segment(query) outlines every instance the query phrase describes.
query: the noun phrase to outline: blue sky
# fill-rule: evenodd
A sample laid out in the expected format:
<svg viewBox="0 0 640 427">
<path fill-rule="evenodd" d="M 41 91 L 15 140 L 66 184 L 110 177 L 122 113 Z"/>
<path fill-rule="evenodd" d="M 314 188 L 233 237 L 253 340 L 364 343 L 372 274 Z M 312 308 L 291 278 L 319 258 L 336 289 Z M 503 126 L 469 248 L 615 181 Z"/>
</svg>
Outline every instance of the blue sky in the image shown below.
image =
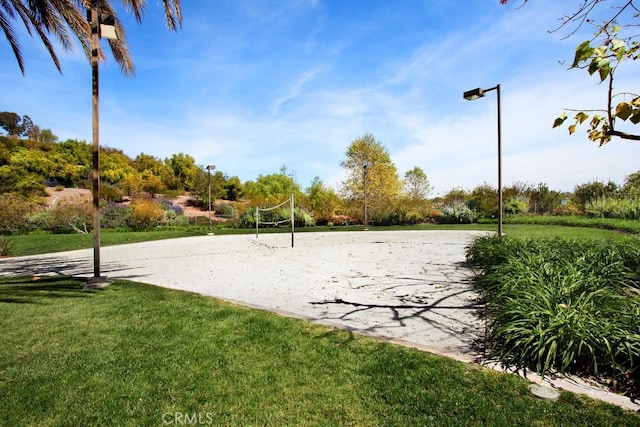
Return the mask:
<svg viewBox="0 0 640 427">
<path fill-rule="evenodd" d="M 577 2 L 532 2 L 518 9 L 519 1 L 502 7 L 497 0 L 218 0 L 182 2 L 184 27 L 175 34 L 166 30 L 159 2 L 149 1 L 142 26 L 123 14 L 129 45 L 137 70 L 134 79 L 123 76 L 111 56 L 100 68 L 101 145 L 121 149 L 132 158 L 142 152 L 161 158 L 180 152 L 192 155 L 200 165 L 215 164 L 220 171 L 245 181 L 279 171 L 284 164 L 303 189 L 317 176 L 338 190 L 343 174 L 340 164 L 351 141 L 370 132 L 387 148 L 401 176 L 416 165 L 426 172 L 434 186 L 433 197 L 458 186 L 468 190 L 484 182 L 496 185 L 497 168 L 496 103 L 495 91 L 472 103 L 461 98 L 465 90 L 502 84 L 503 182 L 547 183 L 552 189 L 571 191 L 575 185 L 596 179 L 622 182 L 625 176 L 640 169 L 640 144 L 617 139 L 603 148 L 587 140 L 584 130 L 571 137 L 565 129 L 551 129 L 551 123 L 566 108 L 603 108 L 605 88 L 583 71 L 569 71 L 560 61 L 572 61 L 574 47 L 592 34 L 589 28 L 564 41 L 567 32 L 549 33 Z M 29 115 L 40 128 L 49 128 L 63 140 L 70 138 L 91 141 L 91 68 L 80 50 L 61 54 L 63 74 L 59 75 L 40 42 L 20 32 L 27 71 L 23 77 L 4 38 L 0 40 L 1 70 L 0 110 Z M 639 76 L 631 66 L 617 76 L 620 89 L 637 89 Z"/>
</svg>

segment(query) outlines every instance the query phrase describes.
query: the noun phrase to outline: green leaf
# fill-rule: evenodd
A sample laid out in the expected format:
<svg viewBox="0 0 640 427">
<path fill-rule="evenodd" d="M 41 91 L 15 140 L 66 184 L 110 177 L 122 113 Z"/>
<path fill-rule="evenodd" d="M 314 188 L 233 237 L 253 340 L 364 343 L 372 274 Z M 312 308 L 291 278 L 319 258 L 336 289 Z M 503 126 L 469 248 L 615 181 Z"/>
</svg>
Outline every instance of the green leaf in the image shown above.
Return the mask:
<svg viewBox="0 0 640 427">
<path fill-rule="evenodd" d="M 576 127 L 576 126 L 577 125 L 573 124 L 569 126 L 568 127 L 569 133 L 571 136 L 574 132 L 575 134 Z"/>
<path fill-rule="evenodd" d="M 594 51 L 594 50 L 590 45 L 590 41 L 588 40 L 580 44 L 576 49 L 573 63 L 572 68 L 577 67 L 580 63 L 585 61 L 591 57 Z"/>
<path fill-rule="evenodd" d="M 636 110 L 632 116 L 631 115 L 630 120 L 633 124 L 637 124 L 640 123 L 640 110 Z"/>
<path fill-rule="evenodd" d="M 626 102 L 620 102 L 616 107 L 615 116 L 621 119 L 626 121 L 633 113 L 633 109 L 632 105 Z"/>
<path fill-rule="evenodd" d="M 601 81 L 604 81 L 609 75 L 611 71 L 609 60 L 603 60 L 599 66 L 599 73 Z"/>
<path fill-rule="evenodd" d="M 611 43 L 611 51 L 615 54 L 618 61 L 622 60 L 626 52 L 626 45 L 624 41 L 618 39 L 614 39 Z"/>
<path fill-rule="evenodd" d="M 555 128 L 562 125 L 565 121 L 567 118 L 566 114 L 564 113 L 563 112 L 560 116 L 555 119 L 553 124 L 553 128 Z"/>
<path fill-rule="evenodd" d="M 589 118 L 589 117 L 590 116 L 583 112 L 578 112 L 574 117 L 577 123 L 581 124 Z"/>
</svg>

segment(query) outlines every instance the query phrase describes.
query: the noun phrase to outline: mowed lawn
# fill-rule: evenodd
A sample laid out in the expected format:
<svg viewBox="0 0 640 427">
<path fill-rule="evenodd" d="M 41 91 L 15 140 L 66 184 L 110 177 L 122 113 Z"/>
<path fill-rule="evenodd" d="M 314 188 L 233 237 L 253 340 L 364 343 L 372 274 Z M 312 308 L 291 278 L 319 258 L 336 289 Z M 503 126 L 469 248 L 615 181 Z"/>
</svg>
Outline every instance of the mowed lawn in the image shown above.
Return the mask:
<svg viewBox="0 0 640 427">
<path fill-rule="evenodd" d="M 600 426 L 640 425 L 640 416 L 619 408 L 565 392 L 556 403 L 533 398 L 525 379 L 444 358 L 299 320 L 229 304 L 212 298 L 120 280 L 103 290 L 83 291 L 79 279 L 56 277 L 0 278 L 0 425 L 54 426 L 59 425 L 199 425 L 344 426 L 426 426 L 430 425 L 551 426 L 585 425 Z"/>
</svg>

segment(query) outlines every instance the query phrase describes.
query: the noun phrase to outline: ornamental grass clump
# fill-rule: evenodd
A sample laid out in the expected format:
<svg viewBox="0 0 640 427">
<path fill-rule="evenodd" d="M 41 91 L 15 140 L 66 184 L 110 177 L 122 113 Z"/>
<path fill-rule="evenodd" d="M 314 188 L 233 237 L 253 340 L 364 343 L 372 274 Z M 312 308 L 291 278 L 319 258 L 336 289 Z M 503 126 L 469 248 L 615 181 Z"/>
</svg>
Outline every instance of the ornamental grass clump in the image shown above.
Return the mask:
<svg viewBox="0 0 640 427">
<path fill-rule="evenodd" d="M 550 371 L 561 372 L 587 372 L 596 376 L 606 373 L 614 380 L 623 375 L 636 376 L 640 352 L 640 243 L 636 241 L 612 242 L 591 240 L 571 241 L 560 239 L 518 239 L 491 237 L 480 237 L 466 248 L 467 257 L 480 271 L 477 282 L 487 306 L 487 347 L 491 355 L 498 357 L 505 365 L 532 369 L 544 375 Z"/>
</svg>

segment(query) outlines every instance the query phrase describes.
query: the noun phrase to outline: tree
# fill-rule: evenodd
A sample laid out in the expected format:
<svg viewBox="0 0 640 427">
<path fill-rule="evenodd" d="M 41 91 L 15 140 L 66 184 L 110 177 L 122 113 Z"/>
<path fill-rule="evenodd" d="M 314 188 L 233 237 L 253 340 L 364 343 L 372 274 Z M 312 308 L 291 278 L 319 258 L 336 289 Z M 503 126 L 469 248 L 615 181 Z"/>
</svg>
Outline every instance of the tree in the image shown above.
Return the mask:
<svg viewBox="0 0 640 427">
<path fill-rule="evenodd" d="M 575 204 L 581 208 L 584 208 L 585 204 L 606 197 L 615 197 L 618 193 L 618 185 L 610 180 L 607 184 L 599 181 L 593 181 L 588 183 L 578 185 L 574 188 L 573 197 Z"/>
<path fill-rule="evenodd" d="M 602 146 L 610 141 L 612 137 L 636 141 L 640 141 L 640 135 L 622 131 L 616 128 L 616 120 L 628 121 L 635 125 L 640 123 L 640 95 L 632 91 L 615 92 L 614 85 L 615 76 L 619 67 L 637 59 L 640 51 L 638 24 L 633 21 L 640 17 L 638 0 L 583 0 L 575 12 L 562 18 L 561 23 L 554 31 L 571 26 L 569 36 L 574 34 L 586 23 L 594 26 L 596 31 L 592 39 L 584 41 L 577 46 L 573 62 L 569 69 L 585 69 L 591 75 L 597 75 L 601 83 L 607 83 L 606 107 L 592 110 L 566 110 L 553 123 L 554 128 L 563 125 L 567 119 L 566 111 L 575 112 L 573 117 L 574 123 L 568 126 L 569 134 L 575 133 L 577 126 L 587 123 L 588 138 Z M 610 5 L 612 15 L 601 24 L 597 24 L 590 17 L 604 4 Z M 500 0 L 500 4 L 507 4 L 508 0 Z M 523 6 L 529 0 L 522 0 Z"/>
<path fill-rule="evenodd" d="M 540 183 L 535 186 L 529 186 L 526 190 L 526 194 L 529 200 L 530 209 L 537 214 L 548 214 L 553 212 L 561 202 L 562 196 L 559 192 L 552 190 L 544 183 Z"/>
<path fill-rule="evenodd" d="M 281 172 L 267 175 L 260 175 L 255 182 L 245 186 L 244 195 L 250 199 L 252 204 L 256 205 L 274 205 L 282 202 L 288 199 L 292 193 L 298 202 L 304 195 L 298 185 L 291 176 L 281 173 L 286 171 L 281 169 Z"/>
<path fill-rule="evenodd" d="M 369 132 L 361 137 L 355 139 L 347 148 L 346 157 L 340 164 L 346 170 L 347 176 L 342 183 L 341 192 L 344 198 L 349 202 L 354 213 L 359 211 L 364 205 L 365 190 L 364 186 L 366 178 L 366 188 L 367 206 L 372 222 L 383 221 L 385 216 L 389 213 L 401 190 L 402 185 L 398 175 L 396 167 L 392 161 L 386 148 Z"/>
<path fill-rule="evenodd" d="M 590 75 L 598 74 L 601 83 L 607 82 L 607 108 L 599 110 L 578 111 L 573 118 L 575 122 L 568 126 L 569 133 L 573 134 L 578 126 L 588 121 L 588 136 L 591 141 L 598 142 L 600 146 L 609 142 L 613 136 L 636 141 L 640 140 L 640 135 L 621 131 L 615 128 L 617 118 L 624 121 L 628 120 L 635 125 L 640 123 L 640 94 L 629 92 L 615 92 L 614 87 L 615 73 L 620 65 L 629 60 L 635 60 L 638 56 L 640 43 L 630 38 L 619 37 L 620 27 L 612 21 L 599 28 L 594 39 L 604 36 L 604 40 L 598 40 L 594 47 L 593 40 L 584 41 L 576 49 L 575 57 L 571 68 L 586 69 Z M 553 127 L 557 127 L 563 124 L 567 118 L 567 114 L 563 113 L 554 122 Z M 616 99 L 623 99 L 616 103 Z"/>
<path fill-rule="evenodd" d="M 39 141 L 40 142 L 44 142 L 57 143 L 59 138 L 50 130 L 52 129 L 43 129 L 39 131 L 39 134 L 35 140 Z M 34 126 L 34 128 L 39 128 L 38 126 Z"/>
<path fill-rule="evenodd" d="M 173 154 L 170 158 L 165 159 L 164 163 L 173 173 L 173 175 L 177 178 L 178 184 L 174 189 L 189 191 L 196 186 L 198 179 L 203 170 L 195 163 L 195 159 L 190 155 L 182 153 L 177 154 Z"/>
<path fill-rule="evenodd" d="M 428 178 L 425 172 L 420 167 L 416 166 L 405 173 L 404 188 L 410 199 L 417 201 L 421 201 L 426 199 L 431 191 L 431 186 Z"/>
<path fill-rule="evenodd" d="M 480 215 L 487 217 L 498 216 L 498 192 L 496 188 L 487 183 L 485 183 L 474 188 L 471 193 L 469 200 L 469 208 L 471 209 Z"/>
<path fill-rule="evenodd" d="M 624 197 L 635 200 L 640 200 L 640 171 L 631 174 L 626 177 L 620 192 Z"/>
<path fill-rule="evenodd" d="M 315 177 L 310 186 L 306 191 L 309 202 L 309 207 L 314 214 L 314 217 L 318 225 L 324 225 L 331 221 L 340 203 L 340 200 L 338 196 L 332 188 L 328 187 L 321 181 L 319 177 Z"/>
<path fill-rule="evenodd" d="M 21 72 L 25 74 L 25 67 L 20 46 L 13 22 L 20 20 L 24 25 L 29 35 L 37 34 L 49 53 L 57 69 L 61 72 L 61 66 L 53 45 L 49 38 L 50 33 L 58 39 L 64 50 L 71 50 L 73 46 L 72 34 L 78 39 L 87 57 L 91 58 L 91 28 L 86 18 L 88 9 L 93 5 L 97 6 L 103 14 L 113 16 L 118 39 L 109 41 L 110 48 L 114 58 L 126 75 L 132 75 L 134 70 L 132 61 L 128 51 L 125 31 L 119 18 L 114 9 L 114 2 L 110 0 L 36 0 L 25 2 L 21 0 L 5 0 L 0 2 L 0 28 L 4 33 L 16 59 Z M 167 25 L 170 30 L 176 30 L 181 24 L 182 19 L 180 4 L 180 0 L 162 0 Z M 121 0 L 122 7 L 134 15 L 136 21 L 141 22 L 146 2 L 145 0 Z M 98 46 L 100 58 L 105 58 L 102 49 Z"/>
<path fill-rule="evenodd" d="M 231 201 L 237 201 L 241 196 L 243 192 L 243 188 L 242 183 L 237 175 L 232 177 L 227 178 L 223 186 L 224 192 L 223 199 Z"/>
<path fill-rule="evenodd" d="M 21 125 L 21 117 L 17 113 L 13 112 L 8 112 L 0 112 L 0 126 L 7 132 L 8 136 L 18 136 L 22 133 L 23 129 Z"/>
</svg>

